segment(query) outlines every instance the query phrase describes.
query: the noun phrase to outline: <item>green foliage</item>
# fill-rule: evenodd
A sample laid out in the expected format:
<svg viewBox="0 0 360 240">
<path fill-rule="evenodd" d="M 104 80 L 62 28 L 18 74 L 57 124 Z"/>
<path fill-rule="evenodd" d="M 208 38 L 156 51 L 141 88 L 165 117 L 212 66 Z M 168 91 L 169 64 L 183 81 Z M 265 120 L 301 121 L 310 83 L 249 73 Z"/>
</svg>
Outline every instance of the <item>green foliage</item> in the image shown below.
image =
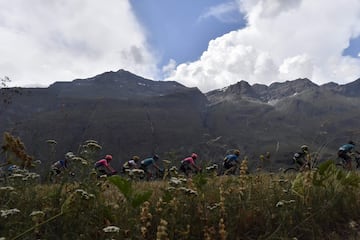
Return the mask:
<svg viewBox="0 0 360 240">
<path fill-rule="evenodd" d="M 116 175 L 117 176 L 112 176 L 108 178 L 110 182 L 116 186 L 121 192 L 129 203 L 130 203 L 132 207 L 136 208 L 138 207 L 150 198 L 152 194 L 152 191 L 146 191 L 139 193 L 135 193 L 134 189 L 133 188 L 133 184 L 134 183 L 129 180 Z"/>
<path fill-rule="evenodd" d="M 193 181 L 195 185 L 198 189 L 202 190 L 204 187 L 208 182 L 207 176 L 205 174 L 199 173 L 201 174 L 197 174 L 193 177 Z"/>
<path fill-rule="evenodd" d="M 159 234 L 167 235 L 169 239 L 233 239 L 349 239 L 357 233 L 360 211 L 360 175 L 356 172 L 346 172 L 338 168 L 330 161 L 320 165 L 318 171 L 301 172 L 296 175 L 270 174 L 265 173 L 242 176 L 209 176 L 205 174 L 196 175 L 191 178 L 172 178 L 168 181 L 136 182 L 117 176 L 74 183 L 63 182 L 59 184 L 43 185 L 35 184 L 24 187 L 18 181 L 8 182 L 8 186 L 0 187 L 0 227 L 0 238 L 15 239 L 156 239 Z"/>
</svg>

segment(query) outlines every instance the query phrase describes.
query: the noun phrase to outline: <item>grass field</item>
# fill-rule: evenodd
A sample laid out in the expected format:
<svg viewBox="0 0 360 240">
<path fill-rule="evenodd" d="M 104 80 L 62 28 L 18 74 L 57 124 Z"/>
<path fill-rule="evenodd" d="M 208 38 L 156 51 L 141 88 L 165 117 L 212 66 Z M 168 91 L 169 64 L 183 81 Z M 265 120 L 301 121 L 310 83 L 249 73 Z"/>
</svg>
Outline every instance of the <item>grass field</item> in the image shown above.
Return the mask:
<svg viewBox="0 0 360 240">
<path fill-rule="evenodd" d="M 0 239 L 360 239 L 359 229 L 360 219 L 360 177 L 357 172 L 346 172 L 337 168 L 329 161 L 320 165 L 318 170 L 289 175 L 281 173 L 262 173 L 234 176 L 215 176 L 210 173 L 196 175 L 191 178 L 174 175 L 166 180 L 158 181 L 136 181 L 117 176 L 97 179 L 91 176 L 75 181 L 64 180 L 56 184 L 40 184 L 36 175 L 29 173 L 11 177 L 0 188 Z"/>
</svg>

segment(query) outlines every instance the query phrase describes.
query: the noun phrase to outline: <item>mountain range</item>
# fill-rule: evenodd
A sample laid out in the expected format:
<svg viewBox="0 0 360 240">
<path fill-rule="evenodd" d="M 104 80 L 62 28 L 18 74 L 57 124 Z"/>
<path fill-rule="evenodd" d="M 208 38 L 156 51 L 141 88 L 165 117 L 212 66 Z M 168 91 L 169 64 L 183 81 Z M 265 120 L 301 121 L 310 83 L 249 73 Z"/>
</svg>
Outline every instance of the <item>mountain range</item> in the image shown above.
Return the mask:
<svg viewBox="0 0 360 240">
<path fill-rule="evenodd" d="M 189 88 L 172 81 L 155 81 L 143 78 L 124 70 L 108 72 L 86 79 L 77 79 L 70 82 L 57 82 L 46 88 L 1 88 L 0 132 L 7 131 L 21 138 L 26 145 L 28 153 L 43 161 L 45 167 L 53 160 L 47 140 L 52 139 L 57 141 L 55 159 L 61 159 L 68 150 L 76 152 L 82 142 L 91 139 L 98 141 L 102 148 L 99 158 L 108 153 L 113 155 L 115 160 L 114 166 L 119 168 L 122 163 L 135 154 L 145 159 L 155 153 L 159 154 L 160 158 L 173 160 L 175 164 L 192 152 L 197 152 L 202 163 L 219 162 L 233 149 L 240 149 L 242 158 L 247 157 L 251 168 L 256 168 L 260 155 L 269 152 L 271 157 L 266 166 L 273 170 L 290 164 L 293 153 L 299 150 L 301 145 L 307 144 L 312 152 L 317 152 L 321 160 L 335 159 L 338 147 L 350 140 L 359 141 L 360 89 L 360 78 L 347 84 L 328 83 L 320 86 L 307 79 L 300 79 L 267 85 L 257 84 L 251 85 L 243 80 L 225 88 L 203 93 L 198 88 Z"/>
</svg>

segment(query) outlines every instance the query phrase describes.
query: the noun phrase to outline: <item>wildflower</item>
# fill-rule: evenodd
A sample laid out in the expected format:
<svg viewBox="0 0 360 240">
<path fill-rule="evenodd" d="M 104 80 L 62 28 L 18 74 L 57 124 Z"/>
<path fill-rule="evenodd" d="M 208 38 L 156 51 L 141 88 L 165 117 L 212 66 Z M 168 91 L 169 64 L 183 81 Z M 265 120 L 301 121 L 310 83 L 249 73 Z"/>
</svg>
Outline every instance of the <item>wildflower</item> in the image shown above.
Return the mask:
<svg viewBox="0 0 360 240">
<path fill-rule="evenodd" d="M 359 226 L 359 225 L 356 221 L 352 220 L 349 222 L 349 228 L 353 230 L 357 230 Z"/>
<path fill-rule="evenodd" d="M 139 174 L 138 175 L 146 173 L 143 171 L 145 170 L 139 169 L 134 169 L 131 171 L 135 174 Z"/>
<path fill-rule="evenodd" d="M 219 231 L 220 239 L 222 239 L 222 240 L 227 238 L 227 233 L 225 228 L 225 224 L 223 218 L 221 218 L 219 224 Z"/>
<path fill-rule="evenodd" d="M 248 171 L 248 163 L 247 159 L 245 159 L 241 162 L 240 167 L 240 176 L 246 175 Z"/>
<path fill-rule="evenodd" d="M 76 193 L 80 193 L 82 198 L 88 200 L 91 198 L 95 198 L 95 195 L 94 194 L 90 194 L 85 191 L 86 190 L 80 189 L 76 189 L 75 191 Z"/>
<path fill-rule="evenodd" d="M 157 228 L 157 235 L 156 233 L 157 238 L 155 239 L 159 240 L 164 239 L 169 239 L 168 237 L 167 228 L 168 222 L 166 220 L 162 219 L 161 219 L 158 227 Z"/>
<path fill-rule="evenodd" d="M 192 195 L 196 195 L 197 196 L 198 195 L 197 191 L 187 188 L 183 187 L 180 187 L 179 190 L 185 192 L 185 194 Z"/>
<path fill-rule="evenodd" d="M 54 145 L 58 143 L 54 140 L 47 140 L 46 142 L 49 144 L 54 144 Z"/>
<path fill-rule="evenodd" d="M 147 230 L 151 225 L 152 214 L 149 211 L 150 202 L 146 201 L 143 203 L 143 207 L 142 205 L 140 214 L 141 228 L 141 233 L 143 238 L 146 238 L 148 230 Z"/>
<path fill-rule="evenodd" d="M 4 187 L 0 187 L 0 191 L 14 191 L 15 189 L 15 188 L 10 186 L 6 186 Z"/>
<path fill-rule="evenodd" d="M 287 200 L 289 201 L 285 200 L 283 200 L 279 201 L 276 205 L 276 207 L 281 207 L 285 205 L 286 204 L 291 204 L 297 202 L 294 200 Z"/>
<path fill-rule="evenodd" d="M 206 170 L 209 171 L 215 170 L 218 169 L 218 165 L 217 164 L 213 164 L 210 166 L 206 167 Z"/>
<path fill-rule="evenodd" d="M 16 173 L 14 174 L 13 174 L 9 177 L 14 178 L 22 178 L 25 176 L 22 174 Z"/>
<path fill-rule="evenodd" d="M 35 179 L 36 178 L 40 178 L 40 175 L 36 173 L 29 173 L 29 178 Z"/>
<path fill-rule="evenodd" d="M 198 195 L 197 191 L 190 189 L 188 189 L 184 192 L 189 195 L 193 195 L 197 196 Z"/>
<path fill-rule="evenodd" d="M 179 179 L 174 177 L 171 177 L 169 181 L 169 184 L 175 186 L 177 186 L 181 184 L 183 182 Z"/>
<path fill-rule="evenodd" d="M 1 217 L 7 218 L 9 215 L 14 215 L 21 212 L 19 211 L 21 210 L 19 210 L 15 208 L 14 209 L 4 210 L 0 210 L 1 214 Z"/>
<path fill-rule="evenodd" d="M 97 143 L 97 141 L 95 140 L 90 139 L 90 140 L 85 141 L 85 144 L 94 143 L 98 144 Z"/>
<path fill-rule="evenodd" d="M 42 211 L 34 211 L 28 216 L 43 216 L 46 214 Z"/>
<path fill-rule="evenodd" d="M 176 166 L 172 166 L 169 170 L 171 172 L 177 172 L 178 170 Z"/>
<path fill-rule="evenodd" d="M 98 144 L 93 142 L 91 142 L 86 145 L 86 146 L 90 148 L 93 148 L 99 150 L 103 148 Z"/>
<path fill-rule="evenodd" d="M 34 163 L 39 164 L 43 163 L 40 161 L 42 160 L 35 160 Z"/>
<path fill-rule="evenodd" d="M 65 154 L 65 158 L 67 159 L 71 159 L 75 157 L 75 156 L 73 152 L 68 152 Z"/>
<path fill-rule="evenodd" d="M 213 210 L 219 207 L 220 207 L 220 203 L 216 203 L 212 206 L 208 206 L 206 207 L 210 210 Z"/>
<path fill-rule="evenodd" d="M 108 226 L 104 228 L 103 227 L 103 231 L 106 233 L 118 233 L 120 230 L 120 228 L 116 226 Z"/>
<path fill-rule="evenodd" d="M 166 188 L 167 191 L 171 192 L 175 190 L 177 188 L 173 187 L 169 186 L 171 187 Z"/>
</svg>

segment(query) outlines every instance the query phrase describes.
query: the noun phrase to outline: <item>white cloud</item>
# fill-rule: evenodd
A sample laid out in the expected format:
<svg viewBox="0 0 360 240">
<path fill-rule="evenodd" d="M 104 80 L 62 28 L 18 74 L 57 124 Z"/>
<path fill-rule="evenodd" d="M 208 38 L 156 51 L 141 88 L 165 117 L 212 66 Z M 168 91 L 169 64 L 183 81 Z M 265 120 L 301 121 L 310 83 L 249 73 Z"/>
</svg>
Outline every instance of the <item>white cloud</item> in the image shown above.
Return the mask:
<svg viewBox="0 0 360 240">
<path fill-rule="evenodd" d="M 36 0 L 13 0 L 0 2 L 0 50 L 1 54 L 0 65 L 0 76 L 9 76 L 12 81 L 10 85 L 47 85 L 55 81 L 66 81 L 78 78 L 89 77 L 107 71 L 115 71 L 122 68 L 145 77 L 152 78 L 156 75 L 156 61 L 147 46 L 144 31 L 138 23 L 132 12 L 129 0 L 107 0 L 106 2 L 94 0 L 50 0 L 46 1 Z"/>
<path fill-rule="evenodd" d="M 199 21 L 210 17 L 213 17 L 217 19 L 222 22 L 233 22 L 241 20 L 240 18 L 240 14 L 238 14 L 238 7 L 236 3 L 234 2 L 227 2 L 214 6 L 210 7 L 206 12 L 199 17 Z"/>
<path fill-rule="evenodd" d="M 167 65 L 163 66 L 162 69 L 163 75 L 166 77 L 170 76 L 170 75 L 176 68 L 176 61 L 174 59 L 170 59 Z"/>
<path fill-rule="evenodd" d="M 319 84 L 332 81 L 342 83 L 352 81 L 360 77 L 360 59 L 341 55 L 343 50 L 348 47 L 350 39 L 360 35 L 360 0 L 349 0 L 345 2 L 341 0 L 255 0 L 238 0 L 239 8 L 246 16 L 248 23 L 245 28 L 231 32 L 211 41 L 207 49 L 197 61 L 178 65 L 167 80 L 176 80 L 187 86 L 196 86 L 205 92 L 217 88 L 221 88 L 241 80 L 246 80 L 252 84 L 257 83 L 271 84 L 271 82 L 289 80 L 301 77 L 306 77 Z"/>
</svg>

